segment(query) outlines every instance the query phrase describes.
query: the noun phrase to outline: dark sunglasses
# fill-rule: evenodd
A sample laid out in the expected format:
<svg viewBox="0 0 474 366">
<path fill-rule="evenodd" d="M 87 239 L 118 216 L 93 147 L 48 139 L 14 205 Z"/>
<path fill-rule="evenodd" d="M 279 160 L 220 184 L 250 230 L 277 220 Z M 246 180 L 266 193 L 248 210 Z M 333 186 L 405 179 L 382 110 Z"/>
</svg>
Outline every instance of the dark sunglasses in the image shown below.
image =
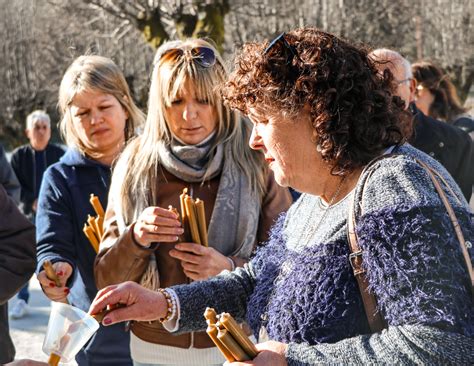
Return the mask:
<svg viewBox="0 0 474 366">
<path fill-rule="evenodd" d="M 190 49 L 172 48 L 167 50 L 161 55 L 160 60 L 164 62 L 175 62 L 179 59 L 183 57 L 188 52 L 194 62 L 203 67 L 206 68 L 212 67 L 216 62 L 216 57 L 215 53 L 211 48 L 205 47 L 194 47 Z"/>
<path fill-rule="evenodd" d="M 285 50 L 289 51 L 289 54 L 287 56 L 287 64 L 291 63 L 295 57 L 300 61 L 302 61 L 299 56 L 295 47 L 289 44 L 287 40 L 285 38 L 286 33 L 284 32 L 283 32 L 270 42 L 269 44 L 264 51 L 264 55 L 267 55 L 279 45 L 283 46 Z"/>
</svg>

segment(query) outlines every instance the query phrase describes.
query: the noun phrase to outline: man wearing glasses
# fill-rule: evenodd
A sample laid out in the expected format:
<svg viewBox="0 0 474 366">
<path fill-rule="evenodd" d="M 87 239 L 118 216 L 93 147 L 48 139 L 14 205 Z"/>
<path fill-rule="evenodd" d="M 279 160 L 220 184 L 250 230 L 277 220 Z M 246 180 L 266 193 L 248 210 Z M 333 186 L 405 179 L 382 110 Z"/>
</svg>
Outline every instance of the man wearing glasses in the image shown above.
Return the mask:
<svg viewBox="0 0 474 366">
<path fill-rule="evenodd" d="M 413 77 L 410 63 L 397 52 L 387 49 L 376 49 L 369 54 L 375 62 L 378 69 L 381 74 L 388 68 L 394 77 L 394 88 L 393 93 L 398 96 L 405 102 L 406 108 L 410 110 L 413 115 L 413 134 L 409 142 L 418 149 L 428 154 L 440 162 L 452 176 L 459 186 L 468 202 L 471 196 L 474 182 L 474 146 L 468 134 L 456 127 L 423 114 L 415 105 L 414 101 L 416 90 L 416 82 Z"/>
</svg>

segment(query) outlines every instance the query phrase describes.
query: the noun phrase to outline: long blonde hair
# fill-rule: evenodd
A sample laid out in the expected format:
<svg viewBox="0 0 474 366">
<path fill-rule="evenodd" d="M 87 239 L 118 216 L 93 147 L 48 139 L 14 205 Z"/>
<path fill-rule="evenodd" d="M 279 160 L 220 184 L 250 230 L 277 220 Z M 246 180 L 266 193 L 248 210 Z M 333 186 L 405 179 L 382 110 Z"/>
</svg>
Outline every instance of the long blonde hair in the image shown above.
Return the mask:
<svg viewBox="0 0 474 366">
<path fill-rule="evenodd" d="M 125 127 L 125 141 L 127 141 L 135 135 L 135 130 L 144 123 L 144 115 L 134 103 L 127 83 L 123 74 L 119 68 L 111 59 L 96 55 L 84 55 L 76 58 L 66 71 L 60 84 L 58 105 L 61 115 L 61 120 L 59 124 L 59 128 L 62 136 L 68 146 L 77 148 L 82 153 L 94 158 L 99 158 L 98 153 L 90 150 L 84 142 L 80 139 L 79 134 L 74 125 L 69 108 L 72 101 L 75 95 L 83 91 L 94 91 L 109 94 L 115 97 L 128 114 L 128 118 Z"/>
<path fill-rule="evenodd" d="M 114 175 L 112 182 L 114 197 L 119 197 L 121 212 L 125 223 L 129 224 L 139 215 L 142 210 L 156 201 L 157 191 L 156 183 L 160 169 L 160 156 L 157 142 L 170 143 L 172 138 L 166 119 L 165 111 L 180 91 L 185 82 L 189 80 L 195 88 L 195 93 L 197 98 L 209 101 L 210 105 L 216 108 L 218 119 L 215 142 L 209 154 L 213 154 L 218 144 L 228 144 L 230 155 L 225 157 L 234 160 L 240 170 L 247 178 L 251 187 L 261 198 L 265 190 L 265 170 L 263 156 L 260 152 L 250 150 L 248 143 L 251 131 L 250 123 L 244 121 L 237 112 L 232 111 L 224 105 L 218 89 L 225 81 L 228 75 L 221 57 L 212 45 L 201 39 L 193 39 L 185 41 L 174 41 L 163 44 L 157 51 L 154 60 L 154 66 L 152 74 L 148 104 L 148 111 L 143 134 L 130 142 L 121 157 L 114 170 Z M 190 48 L 199 46 L 211 48 L 216 56 L 216 64 L 210 67 L 203 67 L 183 56 L 174 62 L 163 61 L 161 57 L 165 51 L 175 48 Z"/>
</svg>

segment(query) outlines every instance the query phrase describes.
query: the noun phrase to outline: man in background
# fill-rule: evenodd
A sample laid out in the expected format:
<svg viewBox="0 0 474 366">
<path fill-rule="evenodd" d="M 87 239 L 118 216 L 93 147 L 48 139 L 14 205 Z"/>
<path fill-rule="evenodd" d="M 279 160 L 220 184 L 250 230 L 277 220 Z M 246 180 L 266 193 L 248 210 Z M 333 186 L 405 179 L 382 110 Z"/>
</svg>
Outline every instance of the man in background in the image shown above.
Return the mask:
<svg viewBox="0 0 474 366">
<path fill-rule="evenodd" d="M 21 187 L 20 208 L 24 215 L 34 223 L 35 219 L 37 204 L 37 200 L 43 175 L 47 167 L 57 162 L 65 152 L 60 146 L 49 143 L 51 136 L 50 116 L 45 111 L 37 110 L 28 115 L 26 121 L 26 135 L 29 140 L 29 144 L 24 145 L 14 150 L 11 159 L 11 165 L 20 183 Z M 15 319 L 23 317 L 26 314 L 29 297 L 28 282 L 21 290 L 18 295 L 18 300 L 11 310 L 10 316 Z"/>
<path fill-rule="evenodd" d="M 472 186 L 474 182 L 474 146 L 468 134 L 457 127 L 448 124 L 425 115 L 417 109 L 414 103 L 416 88 L 416 82 L 413 78 L 410 62 L 398 53 L 389 49 L 377 49 L 369 53 L 381 74 L 387 69 L 391 72 L 394 78 L 394 88 L 393 93 L 398 96 L 405 102 L 406 108 L 410 110 L 413 115 L 413 134 L 409 141 L 411 145 L 431 156 L 440 162 L 452 176 L 461 189 L 468 203 L 472 193 Z"/>
</svg>

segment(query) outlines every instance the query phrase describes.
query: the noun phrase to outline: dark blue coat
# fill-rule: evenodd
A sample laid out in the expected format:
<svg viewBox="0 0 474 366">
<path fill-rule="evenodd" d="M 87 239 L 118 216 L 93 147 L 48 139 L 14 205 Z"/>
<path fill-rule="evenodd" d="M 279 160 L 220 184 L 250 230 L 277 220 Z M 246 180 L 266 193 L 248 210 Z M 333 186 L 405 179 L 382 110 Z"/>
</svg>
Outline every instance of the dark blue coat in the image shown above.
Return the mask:
<svg viewBox="0 0 474 366">
<path fill-rule="evenodd" d="M 97 292 L 93 272 L 94 261 L 96 254 L 82 230 L 88 215 L 96 215 L 89 201 L 91 192 L 97 196 L 105 209 L 107 202 L 107 196 L 110 183 L 110 168 L 98 162 L 88 159 L 76 150 L 70 148 L 59 162 L 49 167 L 44 174 L 38 201 L 38 208 L 36 220 L 37 249 L 38 263 L 37 272 L 41 271 L 43 262 L 47 259 L 53 262 L 66 261 L 73 267 L 73 272 L 67 285 L 72 289 L 68 298 L 69 302 L 86 311 Z M 80 365 L 131 365 L 129 349 L 129 334 L 125 332 L 123 323 L 110 327 L 102 327 L 85 347 L 76 359 Z"/>
</svg>

